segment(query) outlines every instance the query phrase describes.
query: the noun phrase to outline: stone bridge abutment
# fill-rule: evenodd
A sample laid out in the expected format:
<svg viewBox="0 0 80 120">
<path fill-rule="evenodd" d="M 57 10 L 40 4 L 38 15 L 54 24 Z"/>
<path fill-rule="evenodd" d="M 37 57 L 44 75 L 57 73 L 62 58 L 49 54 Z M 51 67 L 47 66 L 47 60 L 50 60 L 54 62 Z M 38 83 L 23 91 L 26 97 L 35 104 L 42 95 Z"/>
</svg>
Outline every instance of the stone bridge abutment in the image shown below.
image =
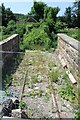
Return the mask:
<svg viewBox="0 0 80 120">
<path fill-rule="evenodd" d="M 66 66 L 70 71 L 78 83 L 79 83 L 80 79 L 79 81 L 80 71 L 80 42 L 64 34 L 59 33 L 58 36 L 58 54 L 59 58 L 61 61 L 64 67 L 65 67 L 66 64 Z"/>
</svg>

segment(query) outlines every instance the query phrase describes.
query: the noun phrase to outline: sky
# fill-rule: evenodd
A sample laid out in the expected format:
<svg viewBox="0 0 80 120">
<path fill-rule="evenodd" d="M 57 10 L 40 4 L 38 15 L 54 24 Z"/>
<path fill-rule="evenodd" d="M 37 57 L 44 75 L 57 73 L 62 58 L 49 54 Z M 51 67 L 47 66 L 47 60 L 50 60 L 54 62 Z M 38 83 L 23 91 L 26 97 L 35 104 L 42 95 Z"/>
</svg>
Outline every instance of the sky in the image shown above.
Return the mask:
<svg viewBox="0 0 80 120">
<path fill-rule="evenodd" d="M 6 8 L 10 8 L 14 13 L 19 13 L 26 14 L 30 11 L 32 6 L 33 6 L 33 0 L 0 0 L 0 4 L 3 3 L 4 3 L 4 4 Z M 73 4 L 74 0 L 35 0 L 37 1 L 41 1 L 45 3 L 49 6 L 53 7 L 57 7 L 57 5 L 60 9 L 60 13 L 59 11 L 58 16 L 64 15 L 65 9 L 66 7 L 74 5 Z"/>
</svg>

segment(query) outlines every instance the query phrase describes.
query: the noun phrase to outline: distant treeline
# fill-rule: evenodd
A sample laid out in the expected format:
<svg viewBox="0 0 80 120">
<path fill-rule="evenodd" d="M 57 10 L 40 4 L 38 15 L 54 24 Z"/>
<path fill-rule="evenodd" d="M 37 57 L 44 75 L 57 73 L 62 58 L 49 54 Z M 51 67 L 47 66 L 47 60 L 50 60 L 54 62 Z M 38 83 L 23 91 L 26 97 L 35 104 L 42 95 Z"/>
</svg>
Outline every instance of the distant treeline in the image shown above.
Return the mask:
<svg viewBox="0 0 80 120">
<path fill-rule="evenodd" d="M 23 14 L 14 13 L 9 9 L 11 8 L 5 8 L 4 4 L 2 3 L 0 7 L 0 18 L 2 18 L 1 21 L 2 19 L 1 24 L 1 25 L 6 27 L 11 19 L 12 20 L 15 22 L 19 21 L 19 19 L 25 19 L 25 15 Z"/>
<path fill-rule="evenodd" d="M 76 27 L 80 28 L 80 0 L 76 0 L 76 2 L 74 2 L 72 7 L 68 6 L 70 7 L 67 7 L 64 13 L 64 16 L 61 16 L 57 18 L 64 23 L 66 23 L 66 25 L 68 28 L 72 28 Z"/>
</svg>

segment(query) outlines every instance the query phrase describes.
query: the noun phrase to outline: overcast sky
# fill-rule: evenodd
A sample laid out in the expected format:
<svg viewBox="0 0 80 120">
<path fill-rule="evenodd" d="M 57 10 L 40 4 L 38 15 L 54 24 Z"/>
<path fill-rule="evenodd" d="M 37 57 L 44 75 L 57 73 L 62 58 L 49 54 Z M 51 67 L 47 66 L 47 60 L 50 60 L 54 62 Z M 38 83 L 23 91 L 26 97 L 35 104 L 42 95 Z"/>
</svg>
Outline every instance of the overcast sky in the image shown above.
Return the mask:
<svg viewBox="0 0 80 120">
<path fill-rule="evenodd" d="M 30 11 L 32 6 L 33 6 L 33 0 L 0 0 L 0 4 L 3 3 L 4 3 L 5 7 L 8 8 L 8 7 L 12 9 L 11 10 L 15 13 L 21 13 L 26 14 Z M 58 15 L 64 15 L 65 9 L 66 7 L 74 5 L 73 4 L 74 0 L 35 0 L 37 1 L 41 1 L 45 3 L 49 6 L 56 7 L 58 6 L 60 9 L 60 13 L 59 11 Z"/>
</svg>

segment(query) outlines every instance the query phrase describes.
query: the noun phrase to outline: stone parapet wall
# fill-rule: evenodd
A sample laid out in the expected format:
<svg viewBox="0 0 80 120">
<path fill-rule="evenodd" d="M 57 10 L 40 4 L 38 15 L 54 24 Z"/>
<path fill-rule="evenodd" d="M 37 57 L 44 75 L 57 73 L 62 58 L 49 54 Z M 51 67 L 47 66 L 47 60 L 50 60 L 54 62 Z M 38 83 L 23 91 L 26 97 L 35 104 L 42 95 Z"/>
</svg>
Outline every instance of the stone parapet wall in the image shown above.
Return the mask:
<svg viewBox="0 0 80 120">
<path fill-rule="evenodd" d="M 6 39 L 0 42 L 0 89 L 3 89 L 4 83 L 3 77 L 4 71 L 3 73 L 4 69 L 6 73 L 6 68 L 9 68 L 10 64 L 11 66 L 11 61 L 13 57 L 14 59 L 13 54 L 14 56 L 13 52 L 15 52 L 19 51 L 19 35 L 17 34 L 12 35 L 11 37 L 9 37 Z"/>
<path fill-rule="evenodd" d="M 0 42 L 0 58 L 2 61 L 4 65 L 7 61 L 8 63 L 8 60 L 12 58 L 13 54 L 14 53 L 6 53 L 9 52 L 17 52 L 19 49 L 19 35 L 17 34 L 15 34 L 11 36 L 4 40 Z"/>
<path fill-rule="evenodd" d="M 58 53 L 60 57 L 61 55 L 61 59 L 63 59 L 67 66 L 69 70 L 70 70 L 74 77 L 77 81 L 78 82 L 79 82 L 80 70 L 80 63 L 79 65 L 80 61 L 79 59 L 80 57 L 80 42 L 64 34 L 58 34 Z"/>
</svg>

